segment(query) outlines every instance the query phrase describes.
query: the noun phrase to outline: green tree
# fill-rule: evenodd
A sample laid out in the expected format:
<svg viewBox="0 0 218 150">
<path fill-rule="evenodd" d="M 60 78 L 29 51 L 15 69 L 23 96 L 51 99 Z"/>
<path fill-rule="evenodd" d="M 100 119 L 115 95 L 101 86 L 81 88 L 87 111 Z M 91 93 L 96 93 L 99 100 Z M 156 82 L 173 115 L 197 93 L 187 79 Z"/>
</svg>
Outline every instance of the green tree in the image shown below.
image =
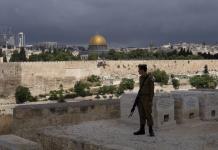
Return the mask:
<svg viewBox="0 0 218 150">
<path fill-rule="evenodd" d="M 19 55 L 20 58 L 19 57 L 20 61 L 25 62 L 23 61 L 27 61 L 26 54 L 24 47 L 21 47 L 20 49 L 20 53 L 19 54 L 20 56 Z"/>
<path fill-rule="evenodd" d="M 49 100 L 58 100 L 58 91 L 54 90 L 55 91 L 50 91 L 49 94 Z"/>
<path fill-rule="evenodd" d="M 89 90 L 90 86 L 89 84 L 83 81 L 77 81 L 75 85 L 74 86 L 74 92 L 79 96 L 85 97 L 86 96 L 90 95 L 90 94 Z"/>
<path fill-rule="evenodd" d="M 10 62 L 19 62 L 20 60 L 20 56 L 18 51 L 16 49 L 12 54 L 10 60 Z"/>
<path fill-rule="evenodd" d="M 203 73 L 205 74 L 209 74 L 208 67 L 206 64 L 204 67 L 204 69 Z"/>
<path fill-rule="evenodd" d="M 198 89 L 200 88 L 204 88 L 215 89 L 217 87 L 217 83 L 218 83 L 217 77 L 211 76 L 207 74 L 203 74 L 205 75 L 197 75 L 190 78 L 189 81 L 192 86 Z"/>
<path fill-rule="evenodd" d="M 21 86 L 18 86 L 16 89 L 15 96 L 17 105 L 18 104 L 19 104 L 23 103 L 27 101 L 34 102 L 32 101 L 36 101 L 36 100 L 31 94 L 29 90 L 29 88 Z"/>
<path fill-rule="evenodd" d="M 134 89 L 134 85 L 135 83 L 133 79 L 131 79 L 123 78 L 119 86 L 120 86 L 121 89 L 126 90 L 130 90 Z"/>
<path fill-rule="evenodd" d="M 98 94 L 104 95 L 107 94 L 114 94 L 116 91 L 116 86 L 112 85 L 108 86 L 104 85 L 103 87 L 99 88 Z"/>
<path fill-rule="evenodd" d="M 155 77 L 155 82 L 157 82 L 161 84 L 161 85 L 165 85 L 168 84 L 169 76 L 164 70 L 160 71 L 162 70 L 158 69 L 153 72 L 154 79 Z"/>
<path fill-rule="evenodd" d="M 98 54 L 96 53 L 92 53 L 88 55 L 88 60 L 97 60 L 98 58 Z"/>
<path fill-rule="evenodd" d="M 19 53 L 17 50 L 14 51 L 10 59 L 10 62 L 20 62 L 27 61 L 26 55 L 24 47 L 22 47 L 21 46 L 20 51 Z"/>
<path fill-rule="evenodd" d="M 54 49 L 54 51 L 52 52 L 44 52 L 40 54 L 34 54 L 30 55 L 29 60 L 30 61 L 67 61 L 76 60 L 80 60 L 80 56 L 72 56 L 74 55 L 70 52 L 72 51 L 66 51 L 62 49 Z"/>
<path fill-rule="evenodd" d="M 64 90 L 63 91 L 63 87 L 62 83 L 59 87 L 59 92 L 58 90 L 59 97 L 58 98 L 58 102 L 63 103 L 61 102 L 65 102 L 63 94 Z"/>
<path fill-rule="evenodd" d="M 122 86 L 119 86 L 116 91 L 115 94 L 117 97 L 118 97 L 124 93 L 124 90 Z"/>
<path fill-rule="evenodd" d="M 7 58 L 6 55 L 3 55 L 3 62 L 7 62 Z"/>
<path fill-rule="evenodd" d="M 100 77 L 96 75 L 92 75 L 88 77 L 87 76 L 87 81 L 92 82 L 100 82 Z"/>
<path fill-rule="evenodd" d="M 0 57 L 3 57 L 3 53 L 1 47 L 0 50 Z"/>
<path fill-rule="evenodd" d="M 173 77 L 172 82 L 174 89 L 179 89 L 180 83 L 179 79 L 174 78 Z"/>
</svg>

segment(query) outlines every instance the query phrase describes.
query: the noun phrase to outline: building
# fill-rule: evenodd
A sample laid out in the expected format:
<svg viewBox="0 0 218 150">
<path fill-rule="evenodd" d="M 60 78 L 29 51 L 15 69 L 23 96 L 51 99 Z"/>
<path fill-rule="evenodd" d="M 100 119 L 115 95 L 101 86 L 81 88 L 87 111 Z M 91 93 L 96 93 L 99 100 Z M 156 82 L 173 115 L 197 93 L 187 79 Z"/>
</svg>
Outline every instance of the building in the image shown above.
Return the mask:
<svg viewBox="0 0 218 150">
<path fill-rule="evenodd" d="M 15 36 L 12 34 L 0 34 L 0 47 L 8 49 L 14 48 L 15 46 Z"/>
<path fill-rule="evenodd" d="M 25 47 L 25 36 L 23 32 L 19 32 L 21 33 L 18 33 L 18 47 Z"/>
<path fill-rule="evenodd" d="M 89 42 L 89 46 L 88 48 L 89 54 L 95 53 L 99 55 L 106 54 L 107 54 L 109 50 L 108 49 L 107 41 L 106 41 L 105 37 L 104 37 L 101 35 L 97 34 L 92 37 L 91 38 Z"/>
<path fill-rule="evenodd" d="M 47 41 L 45 42 L 40 42 L 34 46 L 41 49 L 53 49 L 58 48 L 58 43 L 56 42 L 51 42 Z"/>
</svg>

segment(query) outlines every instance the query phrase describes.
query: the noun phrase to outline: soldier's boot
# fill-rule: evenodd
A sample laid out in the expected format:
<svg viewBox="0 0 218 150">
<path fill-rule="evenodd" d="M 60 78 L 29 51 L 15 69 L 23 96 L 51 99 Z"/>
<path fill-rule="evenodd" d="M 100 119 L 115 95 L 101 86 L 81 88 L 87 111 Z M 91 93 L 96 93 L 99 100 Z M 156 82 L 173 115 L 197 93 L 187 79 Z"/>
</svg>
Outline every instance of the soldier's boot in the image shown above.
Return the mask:
<svg viewBox="0 0 218 150">
<path fill-rule="evenodd" d="M 154 136 L 155 136 L 152 126 L 149 126 L 149 136 L 153 137 Z"/>
<path fill-rule="evenodd" d="M 144 135 L 145 133 L 145 124 L 141 124 L 140 127 L 140 129 L 138 131 L 134 132 L 134 135 Z"/>
</svg>

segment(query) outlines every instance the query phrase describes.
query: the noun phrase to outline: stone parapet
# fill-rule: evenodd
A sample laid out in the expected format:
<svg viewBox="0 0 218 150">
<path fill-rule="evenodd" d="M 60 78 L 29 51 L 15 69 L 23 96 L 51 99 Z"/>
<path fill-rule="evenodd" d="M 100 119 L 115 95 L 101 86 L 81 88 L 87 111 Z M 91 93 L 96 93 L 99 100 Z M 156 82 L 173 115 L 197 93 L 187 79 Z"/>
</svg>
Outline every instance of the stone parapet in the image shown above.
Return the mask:
<svg viewBox="0 0 218 150">
<path fill-rule="evenodd" d="M 14 135 L 2 135 L 4 136 L 0 136 L 0 150 L 42 150 L 42 147 L 38 144 L 34 142 L 22 138 Z"/>
<path fill-rule="evenodd" d="M 120 100 L 116 99 L 111 100 L 107 100 L 89 101 L 74 102 L 60 103 L 45 104 L 33 105 L 23 105 L 15 107 L 14 112 L 12 129 L 14 133 L 26 138 L 30 139 L 34 139 L 30 133 L 35 134 L 37 129 L 44 127 L 50 126 L 54 126 L 70 124 L 77 124 L 82 122 L 89 121 L 105 119 L 114 119 L 120 117 Z"/>
<path fill-rule="evenodd" d="M 199 119 L 199 95 L 202 93 L 199 91 L 176 91 L 171 93 L 175 101 L 175 119 L 178 124 L 183 123 L 194 120 Z"/>
<path fill-rule="evenodd" d="M 214 120 L 218 119 L 218 91 L 215 90 L 213 93 L 211 89 L 210 91 L 205 91 L 201 94 L 200 94 L 199 98 L 200 110 L 200 117 L 201 119 L 206 121 L 207 120 Z"/>
<path fill-rule="evenodd" d="M 159 93 L 161 94 L 156 94 L 153 101 L 154 101 L 153 108 L 153 114 L 154 124 L 156 128 L 160 128 L 167 127 L 177 124 L 176 123 L 174 116 L 174 100 L 171 94 L 169 93 Z"/>
</svg>

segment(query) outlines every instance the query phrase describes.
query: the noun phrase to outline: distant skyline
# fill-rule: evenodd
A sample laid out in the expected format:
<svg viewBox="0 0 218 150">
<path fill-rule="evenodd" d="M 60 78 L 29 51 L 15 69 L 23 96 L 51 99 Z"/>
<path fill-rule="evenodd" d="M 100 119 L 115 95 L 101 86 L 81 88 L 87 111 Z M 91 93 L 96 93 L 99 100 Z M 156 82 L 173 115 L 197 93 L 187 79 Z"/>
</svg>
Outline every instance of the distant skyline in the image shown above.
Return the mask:
<svg viewBox="0 0 218 150">
<path fill-rule="evenodd" d="M 40 41 L 54 41 L 68 43 L 74 43 L 80 45 L 87 45 L 90 37 L 97 33 L 101 34 L 106 37 L 110 47 L 129 47 L 133 46 L 140 47 L 146 47 L 151 42 L 158 45 L 162 44 L 166 44 L 170 42 L 192 42 L 199 43 L 204 42 L 213 44 L 218 42 L 218 21 L 217 17 L 218 11 L 218 1 L 212 0 L 208 1 L 204 0 L 167 0 L 163 1 L 157 0 L 110 0 L 108 1 L 98 0 L 19 0 L 0 0 L 0 24 L 12 27 L 16 32 L 25 32 L 27 43 L 32 43 Z"/>
</svg>

